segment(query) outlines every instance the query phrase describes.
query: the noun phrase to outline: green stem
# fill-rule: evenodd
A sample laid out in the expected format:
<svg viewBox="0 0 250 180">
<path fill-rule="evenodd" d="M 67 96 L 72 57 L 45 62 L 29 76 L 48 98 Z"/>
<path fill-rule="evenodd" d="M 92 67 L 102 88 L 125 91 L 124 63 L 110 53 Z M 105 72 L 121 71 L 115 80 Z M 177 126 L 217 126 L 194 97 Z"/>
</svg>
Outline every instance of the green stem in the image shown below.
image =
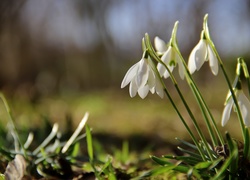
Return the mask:
<svg viewBox="0 0 250 180">
<path fill-rule="evenodd" d="M 243 135 L 243 139 L 245 143 L 246 136 L 245 138 L 245 128 L 242 115 L 241 113 L 237 99 L 232 86 L 227 74 L 224 68 L 223 63 L 210 37 L 207 21 L 208 20 L 208 16 L 206 13 L 206 16 L 204 18 L 203 28 L 205 33 L 205 35 L 209 44 L 213 50 L 219 62 L 219 64 L 221 68 L 227 83 L 231 94 L 236 108 L 236 111 L 238 115 L 240 123 L 241 130 Z"/>
<path fill-rule="evenodd" d="M 187 103 L 178 86 L 177 82 L 174 77 L 173 75 L 165 63 L 162 62 L 156 54 L 149 40 L 149 37 L 146 33 L 146 45 L 149 49 L 149 53 L 154 59 L 160 63 L 166 68 L 170 75 L 170 77 L 184 105 L 190 117 L 191 118 L 194 125 L 200 137 L 204 143 L 209 156 L 212 161 L 213 159 L 213 157 L 207 141 L 206 140 L 200 128 L 199 127 L 197 122 L 194 116 Z M 158 72 L 157 70 L 156 72 Z"/>
<path fill-rule="evenodd" d="M 208 41 L 214 52 L 219 62 L 219 64 L 222 70 L 224 76 L 227 83 L 232 97 L 236 108 L 236 111 L 238 115 L 240 123 L 240 125 L 243 137 L 244 143 L 245 141 L 245 127 L 243 119 L 236 96 L 230 81 L 228 76 L 223 65 L 223 63 L 213 43 L 209 38 Z"/>
<path fill-rule="evenodd" d="M 211 121 L 214 129 L 218 137 L 221 144 L 221 145 L 225 144 L 223 137 L 217 126 L 217 125 L 213 116 L 204 99 L 196 85 L 189 72 L 187 73 L 190 75 L 188 75 L 192 83 L 190 83 L 191 88 L 199 99 L 199 100 L 202 104 L 202 106 L 199 106 L 204 110 L 204 114 L 207 113 L 210 118 Z M 206 115 L 205 118 L 206 116 L 205 120 L 208 125 L 209 132 L 211 132 L 211 135 L 214 143 L 216 143 L 213 145 L 218 145 L 218 142 L 214 134 L 208 119 Z"/>
<path fill-rule="evenodd" d="M 187 79 L 189 83 L 188 83 L 193 92 L 205 120 L 206 125 L 208 129 L 212 142 L 214 146 L 219 144 L 218 143 L 216 136 L 215 138 L 214 132 L 209 121 L 208 117 L 209 115 L 210 119 L 211 120 L 216 133 L 219 139 L 221 144 L 224 144 L 224 141 L 222 136 L 216 124 L 212 114 L 200 92 L 195 83 L 191 75 L 188 70 L 186 63 L 179 50 L 177 42 L 176 34 L 178 23 L 178 21 L 175 25 L 172 35 L 172 39 L 171 37 L 172 43 L 173 45 L 176 50 L 177 53 L 181 59 L 182 62 L 186 70 L 186 74 L 189 79 Z M 207 117 L 207 113 L 208 115 Z"/>
<path fill-rule="evenodd" d="M 183 124 L 187 130 L 192 139 L 196 146 L 204 162 L 206 159 L 202 149 L 199 144 L 191 130 L 185 121 L 183 117 L 175 104 L 165 85 L 163 82 L 164 91 L 171 103 L 179 117 Z"/>
</svg>

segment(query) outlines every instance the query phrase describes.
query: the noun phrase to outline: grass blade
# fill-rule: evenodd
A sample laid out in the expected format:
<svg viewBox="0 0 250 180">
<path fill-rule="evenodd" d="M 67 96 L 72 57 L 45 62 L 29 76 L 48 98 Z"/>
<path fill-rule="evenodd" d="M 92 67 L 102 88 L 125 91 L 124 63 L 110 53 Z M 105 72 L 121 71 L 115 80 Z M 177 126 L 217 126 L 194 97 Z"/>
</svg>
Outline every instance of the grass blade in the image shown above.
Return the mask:
<svg viewBox="0 0 250 180">
<path fill-rule="evenodd" d="M 85 125 L 88 119 L 89 115 L 89 114 L 87 111 L 79 124 L 77 128 L 74 132 L 70 138 L 66 143 L 62 149 L 62 153 L 65 153 L 68 149 L 70 146 L 74 141 L 80 133 Z"/>
<path fill-rule="evenodd" d="M 86 135 L 87 145 L 87 149 L 89 157 L 91 164 L 93 161 L 93 147 L 92 138 L 91 131 L 88 125 L 86 125 Z"/>
</svg>

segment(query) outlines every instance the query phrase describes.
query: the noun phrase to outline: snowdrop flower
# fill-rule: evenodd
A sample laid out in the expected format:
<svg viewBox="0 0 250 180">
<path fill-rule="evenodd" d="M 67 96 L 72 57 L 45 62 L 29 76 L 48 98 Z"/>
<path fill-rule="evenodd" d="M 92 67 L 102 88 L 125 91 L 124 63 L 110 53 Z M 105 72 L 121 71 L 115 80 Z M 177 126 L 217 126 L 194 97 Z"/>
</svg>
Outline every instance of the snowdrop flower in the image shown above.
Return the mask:
<svg viewBox="0 0 250 180">
<path fill-rule="evenodd" d="M 161 39 L 160 39 L 157 35 L 154 39 L 155 48 L 157 53 L 161 55 L 165 52 L 166 52 L 167 48 L 166 43 Z"/>
<path fill-rule="evenodd" d="M 215 54 L 207 40 L 203 38 L 203 36 L 204 32 L 202 30 L 202 37 L 198 43 L 194 48 L 191 53 L 189 57 L 188 66 L 190 73 L 193 74 L 196 70 L 198 71 L 204 63 L 205 61 L 209 61 L 209 65 L 213 74 L 216 75 L 218 74 L 218 68 L 219 70 L 218 64 L 218 60 Z"/>
<path fill-rule="evenodd" d="M 248 99 L 245 95 L 243 91 L 244 90 L 237 90 L 236 93 L 236 97 L 238 101 L 239 107 L 243 118 L 244 124 L 248 127 L 250 127 L 250 103 Z M 223 125 L 221 126 L 225 126 L 225 125 L 228 121 L 229 120 L 231 111 L 234 104 L 233 98 L 230 94 L 229 97 L 227 99 L 225 107 L 223 111 L 221 124 Z"/>
<path fill-rule="evenodd" d="M 153 94 L 156 92 L 162 99 L 164 95 L 164 92 L 162 84 L 161 84 L 160 80 L 155 73 L 154 66 L 153 62 L 149 59 L 143 57 L 140 61 L 132 66 L 127 72 L 121 84 L 121 88 L 123 88 L 129 84 L 130 83 L 129 89 L 130 97 L 134 97 L 138 91 L 139 96 L 143 99 L 146 97 L 149 91 Z"/>
<path fill-rule="evenodd" d="M 184 79 L 184 75 L 185 69 L 180 57 L 173 46 L 171 45 L 170 44 L 168 48 L 166 48 L 166 45 L 164 41 L 157 37 L 155 39 L 155 47 L 157 51 L 163 53 L 162 57 L 161 58 L 162 62 L 166 64 L 170 71 L 172 72 L 175 66 L 178 64 L 179 68 L 179 72 L 181 79 Z M 168 78 L 169 77 L 169 73 L 165 66 L 163 64 L 159 63 L 158 62 L 157 68 L 161 77 L 164 76 L 164 78 Z M 163 44 L 164 42 L 164 46 Z"/>
</svg>

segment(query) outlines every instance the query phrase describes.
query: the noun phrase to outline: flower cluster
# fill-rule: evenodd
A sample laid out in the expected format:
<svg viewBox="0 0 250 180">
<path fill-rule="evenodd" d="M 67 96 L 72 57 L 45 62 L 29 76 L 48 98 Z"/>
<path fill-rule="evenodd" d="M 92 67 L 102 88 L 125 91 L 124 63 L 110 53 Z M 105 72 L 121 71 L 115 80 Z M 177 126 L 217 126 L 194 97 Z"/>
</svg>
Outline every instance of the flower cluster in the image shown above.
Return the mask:
<svg viewBox="0 0 250 180">
<path fill-rule="evenodd" d="M 156 93 L 163 99 L 165 93 L 170 101 L 193 141 L 195 145 L 184 142 L 184 144 L 197 151 L 197 154 L 186 149 L 178 148 L 185 154 L 189 154 L 189 157 L 181 156 L 167 156 L 162 159 L 153 157 L 152 159 L 159 164 L 165 166 L 175 167 L 177 164 L 166 163 L 166 159 L 176 160 L 180 160 L 181 174 L 186 167 L 186 172 L 189 178 L 193 175 L 198 179 L 207 179 L 207 173 L 214 175 L 214 179 L 223 179 L 227 176 L 231 179 L 246 177 L 250 177 L 249 169 L 247 175 L 238 175 L 243 172 L 244 167 L 237 167 L 243 165 L 239 162 L 246 162 L 250 165 L 250 138 L 248 128 L 250 125 L 250 101 L 244 93 L 241 84 L 241 72 L 243 72 L 245 78 L 248 82 L 250 93 L 250 83 L 248 69 L 245 62 L 242 58 L 238 58 L 236 72 L 236 76 L 233 86 L 231 83 L 225 70 L 222 62 L 210 37 L 207 22 L 207 15 L 204 17 L 203 28 L 198 44 L 191 50 L 187 65 L 179 49 L 176 37 L 178 22 L 175 23 L 170 40 L 167 44 L 157 36 L 154 39 L 154 48 L 151 42 L 149 36 L 146 34 L 143 40 L 143 55 L 142 59 L 131 67 L 126 74 L 121 84 L 121 89 L 129 84 L 129 92 L 131 97 L 135 97 L 137 93 L 141 98 L 145 98 L 149 92 Z M 213 75 L 218 75 L 220 67 L 221 69 L 229 88 L 229 92 L 226 101 L 221 120 L 221 125 L 224 127 L 229 120 L 231 112 L 233 108 L 237 114 L 243 137 L 243 150 L 238 147 L 236 142 L 226 132 L 226 140 L 222 135 L 212 114 L 193 79 L 192 75 L 195 71 L 199 71 L 205 62 L 208 62 Z M 187 83 L 192 91 L 204 120 L 208 132 L 211 140 L 207 140 L 196 118 L 188 104 L 185 96 L 181 90 L 173 73 L 175 67 L 178 67 L 179 76 L 182 80 L 186 79 Z M 163 78 L 170 78 L 195 128 L 197 134 L 200 139 L 197 139 L 180 111 L 174 101 L 164 83 Z M 200 169 L 200 164 L 204 170 L 204 175 L 199 175 Z M 243 151 L 242 156 L 239 156 L 239 150 Z M 225 152 L 221 152 L 221 149 L 225 149 Z M 222 173 L 229 174 L 226 176 Z"/>
<path fill-rule="evenodd" d="M 206 61 L 208 61 L 211 70 L 214 75 L 218 75 L 220 61 L 216 50 L 210 37 L 206 23 L 204 23 L 205 25 L 201 33 L 200 39 L 197 45 L 193 49 L 190 54 L 187 66 L 179 50 L 176 38 L 176 32 L 177 26 L 174 27 L 171 38 L 167 45 L 163 40 L 156 36 L 154 40 L 155 49 L 153 49 L 149 46 L 144 49 L 144 53 L 142 59 L 131 67 L 127 72 L 121 84 L 121 88 L 123 88 L 129 84 L 130 84 L 129 89 L 130 96 L 133 97 L 137 94 L 143 99 L 147 96 L 150 91 L 153 95 L 156 92 L 162 99 L 164 96 L 164 91 L 165 87 L 161 79 L 162 77 L 167 78 L 171 76 L 173 77 L 172 73 L 175 67 L 178 65 L 179 74 L 182 81 L 185 77 L 188 79 L 186 71 L 190 73 L 190 75 L 199 70 Z M 250 103 L 248 99 L 244 94 L 242 90 L 237 90 L 235 94 L 246 126 L 250 126 Z M 223 112 L 221 123 L 223 127 L 227 122 L 230 116 L 230 113 L 233 106 L 236 103 L 231 96 L 227 101 L 226 105 Z M 151 52 L 155 52 L 155 57 L 150 56 L 149 50 Z M 155 59 L 157 63 L 152 62 Z"/>
<path fill-rule="evenodd" d="M 130 83 L 129 89 L 130 97 L 134 97 L 138 91 L 139 96 L 143 99 L 147 96 L 148 92 L 154 93 L 156 92 L 162 99 L 164 95 L 164 94 L 162 85 L 159 78 L 158 78 L 153 66 L 154 66 L 152 61 L 151 60 L 144 57 L 139 61 L 139 62 L 135 64 L 129 69 L 124 78 L 121 85 L 121 88 L 123 88 L 129 84 Z"/>
</svg>

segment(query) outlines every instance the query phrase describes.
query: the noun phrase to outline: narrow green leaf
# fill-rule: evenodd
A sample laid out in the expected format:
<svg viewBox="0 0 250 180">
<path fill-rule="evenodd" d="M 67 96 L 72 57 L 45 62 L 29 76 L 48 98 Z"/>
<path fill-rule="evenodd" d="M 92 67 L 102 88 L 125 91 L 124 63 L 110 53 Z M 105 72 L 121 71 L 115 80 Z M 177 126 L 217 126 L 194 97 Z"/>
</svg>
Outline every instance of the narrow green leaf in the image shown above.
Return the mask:
<svg viewBox="0 0 250 180">
<path fill-rule="evenodd" d="M 75 143 L 73 147 L 73 150 L 71 154 L 72 157 L 76 157 L 79 151 L 80 147 L 80 143 L 78 142 L 79 143 Z"/>
<path fill-rule="evenodd" d="M 196 169 L 205 169 L 210 167 L 213 163 L 212 161 L 205 161 L 207 162 L 202 162 L 198 163 L 193 167 Z"/>
<path fill-rule="evenodd" d="M 198 158 L 196 159 L 201 159 L 202 162 L 202 158 L 200 154 L 187 150 L 180 147 L 177 147 L 177 149 L 178 149 L 184 153 L 185 154 L 190 154 L 188 155 Z"/>
<path fill-rule="evenodd" d="M 87 145 L 87 149 L 90 160 L 91 163 L 93 160 L 93 149 L 92 138 L 91 131 L 88 125 L 86 125 L 86 135 Z"/>
<path fill-rule="evenodd" d="M 164 166 L 164 165 L 168 165 L 173 164 L 165 160 L 165 158 L 163 159 L 164 158 L 159 158 L 155 156 L 150 156 L 151 159 L 158 164 Z"/>
<path fill-rule="evenodd" d="M 141 176 L 138 178 L 140 179 L 144 178 L 158 175 L 166 173 L 172 170 L 177 166 L 175 165 L 171 165 L 167 166 L 159 167 L 157 168 L 152 170 L 145 173 Z"/>
<path fill-rule="evenodd" d="M 212 179 L 213 180 L 219 180 L 224 179 L 225 175 L 225 173 L 227 169 L 231 164 L 234 158 L 237 156 L 238 152 L 235 150 L 226 160 L 223 164 L 222 166 L 216 174 Z"/>
<path fill-rule="evenodd" d="M 129 153 L 129 145 L 128 141 L 124 141 L 122 145 L 121 159 L 123 163 L 126 163 L 127 159 L 128 161 Z"/>
<path fill-rule="evenodd" d="M 219 158 L 214 161 L 213 162 L 209 168 L 209 170 L 211 170 L 215 168 L 216 168 L 217 165 L 223 160 L 225 159 L 222 157 Z"/>
<path fill-rule="evenodd" d="M 99 172 L 99 176 L 104 172 L 105 172 L 106 169 L 110 166 L 112 161 L 112 157 L 109 156 L 107 162 L 104 164 Z M 109 171 L 106 173 L 104 173 L 109 175 L 111 173 Z"/>
<path fill-rule="evenodd" d="M 250 141 L 249 138 L 249 132 L 248 128 L 245 128 L 245 132 L 244 133 L 245 137 L 245 141 L 244 144 L 245 142 L 244 147 L 244 157 L 246 158 L 250 158 L 249 149 L 250 148 L 249 145 L 250 145 L 249 142 Z"/>
<path fill-rule="evenodd" d="M 179 165 L 177 166 L 172 170 L 174 170 L 178 172 L 188 174 L 189 170 L 190 172 L 190 167 L 188 166 L 183 165 Z M 197 170 L 193 169 L 192 171 L 192 175 L 198 179 L 202 179 L 201 176 Z"/>
<path fill-rule="evenodd" d="M 179 141 L 180 141 L 180 142 L 189 147 L 193 149 L 197 150 L 197 147 L 195 145 L 188 142 L 180 139 L 178 138 L 175 139 Z"/>
<path fill-rule="evenodd" d="M 164 158 L 171 159 L 179 160 L 185 162 L 185 163 L 190 165 L 194 165 L 200 162 L 200 159 L 190 156 L 163 156 Z"/>
</svg>

